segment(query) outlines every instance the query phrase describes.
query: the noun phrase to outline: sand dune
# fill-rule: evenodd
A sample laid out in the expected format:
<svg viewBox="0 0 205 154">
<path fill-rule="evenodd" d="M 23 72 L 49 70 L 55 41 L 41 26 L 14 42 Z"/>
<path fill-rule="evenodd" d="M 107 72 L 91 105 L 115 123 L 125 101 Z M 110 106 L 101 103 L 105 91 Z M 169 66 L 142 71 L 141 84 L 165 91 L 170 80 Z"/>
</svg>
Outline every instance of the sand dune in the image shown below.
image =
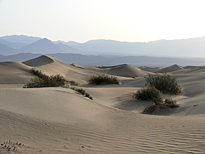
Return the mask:
<svg viewBox="0 0 205 154">
<path fill-rule="evenodd" d="M 54 60 L 48 56 L 45 56 L 43 55 L 34 59 L 23 62 L 25 64 L 29 66 L 36 66 L 34 67 L 39 66 L 49 64 L 54 62 Z"/>
<path fill-rule="evenodd" d="M 147 75 L 147 73 L 131 65 L 123 64 L 125 65 L 121 65 L 111 68 L 108 72 L 108 74 L 120 76 L 129 77 L 141 77 Z"/>
<path fill-rule="evenodd" d="M 166 68 L 172 76 L 176 77 L 178 82 L 182 87 L 184 95 L 180 96 L 168 95 L 164 95 L 165 98 L 174 98 L 180 104 L 180 108 L 167 110 L 157 113 L 160 115 L 145 115 L 141 113 L 145 107 L 152 103 L 143 101 L 138 101 L 132 98 L 132 94 L 142 87 L 143 87 L 145 82 L 144 77 L 147 72 L 130 65 L 121 65 L 109 67 L 97 67 L 83 66 L 76 64 L 67 65 L 52 57 L 48 56 L 42 56 L 37 58 L 23 63 L 17 62 L 10 62 L 0 63 L 1 82 L 0 89 L 0 131 L 0 153 L 18 153 L 27 154 L 50 153 L 54 154 L 69 153 L 86 153 L 90 154 L 95 153 L 161 153 L 198 153 L 203 154 L 205 150 L 205 104 L 204 100 L 205 86 L 205 70 L 202 68 L 191 68 L 183 69 L 176 65 Z M 91 100 L 68 88 L 38 88 L 26 89 L 22 88 L 23 84 L 27 82 L 30 78 L 35 77 L 28 70 L 33 67 L 39 69 L 50 75 L 62 74 L 68 80 L 74 80 L 82 84 L 78 87 L 84 89 L 95 99 Z M 90 75 L 101 74 L 113 75 L 119 77 L 121 85 L 108 85 L 96 86 L 87 84 L 87 80 Z"/>
<path fill-rule="evenodd" d="M 144 71 L 131 65 L 125 64 L 114 66 L 105 67 L 103 66 L 99 67 L 83 66 L 76 64 L 71 64 L 77 68 L 79 68 L 92 71 L 98 72 L 104 74 L 108 74 L 117 76 L 130 77 L 141 77 L 147 75 L 147 72 Z"/>
<path fill-rule="evenodd" d="M 88 77 L 87 72 L 82 72 L 80 68 L 73 68 L 73 66 L 72 65 L 68 65 L 50 56 L 40 56 L 40 57 L 24 62 L 23 63 L 29 66 L 31 66 L 36 69 L 41 70 L 48 75 L 55 75 L 59 74 L 63 76 L 66 80 L 71 81 L 71 80 L 75 80 L 75 81 L 83 84 L 88 82 L 86 81 Z"/>
<path fill-rule="evenodd" d="M 178 65 L 173 65 L 168 67 L 167 67 L 159 70 L 155 72 L 157 73 L 166 72 L 170 72 L 177 71 L 182 69 L 184 68 Z"/>
<path fill-rule="evenodd" d="M 138 68 L 144 71 L 151 72 L 155 72 L 160 70 L 160 68 L 159 67 L 155 67 L 153 68 L 145 66 L 142 66 Z"/>
<path fill-rule="evenodd" d="M 25 65 L 20 62 L 1 62 L 0 65 L 0 84 L 24 84 L 28 82 L 31 78 L 32 76 L 29 72 L 30 67 L 29 67 Z"/>
</svg>

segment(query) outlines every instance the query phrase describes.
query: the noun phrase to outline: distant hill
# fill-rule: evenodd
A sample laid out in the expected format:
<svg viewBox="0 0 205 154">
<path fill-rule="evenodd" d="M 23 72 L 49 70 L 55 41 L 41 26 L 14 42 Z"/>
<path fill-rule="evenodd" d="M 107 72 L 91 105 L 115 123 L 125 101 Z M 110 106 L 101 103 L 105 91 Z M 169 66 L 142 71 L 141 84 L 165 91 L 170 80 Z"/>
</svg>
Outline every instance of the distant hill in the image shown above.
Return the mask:
<svg viewBox="0 0 205 154">
<path fill-rule="evenodd" d="M 64 53 L 64 51 L 56 45 L 46 38 L 39 40 L 24 47 L 18 50 L 20 51 L 17 52 L 21 53 L 19 52 L 28 52 L 41 54 L 56 53 Z"/>
<path fill-rule="evenodd" d="M 15 54 L 15 50 L 12 48 L 2 44 L 0 44 L 0 54 L 4 55 L 8 55 Z"/>
<path fill-rule="evenodd" d="M 201 37 L 197 38 L 186 39 L 176 40 L 164 40 L 154 41 L 146 43 L 140 42 L 123 42 L 111 40 L 92 40 L 85 43 L 67 42 L 66 44 L 77 49 L 88 51 L 94 51 L 100 54 L 108 54 L 129 55 L 133 55 L 156 56 L 187 57 L 205 57 L 205 37 Z"/>
<path fill-rule="evenodd" d="M 1 44 L 5 45 L 14 49 L 18 49 L 23 47 L 29 44 L 25 43 L 15 42 L 12 42 L 6 41 L 2 39 L 0 39 L 0 44 Z"/>
<path fill-rule="evenodd" d="M 74 53 L 79 52 L 81 51 L 72 47 L 70 47 L 67 45 L 65 45 L 60 42 L 60 43 L 57 44 L 58 47 L 64 52 L 68 53 L 69 51 L 69 53 L 74 52 Z"/>
<path fill-rule="evenodd" d="M 138 55 L 143 55 L 141 52 L 146 44 L 145 43 L 137 42 L 123 42 L 112 40 L 105 40 L 101 39 L 99 40 L 92 40 L 85 43 L 69 42 L 66 43 L 66 45 L 68 45 L 71 47 L 73 47 L 80 50 L 86 51 L 90 54 L 96 53 L 100 54 L 123 55 L 127 55 L 124 53 L 129 53 L 131 56 L 131 54 Z"/>
<path fill-rule="evenodd" d="M 20 61 L 20 62 L 29 60 L 37 57 L 41 55 L 39 54 L 25 53 L 18 53 L 20 54 L 16 54 L 7 56 L 0 55 L 0 62 L 11 61 Z"/>
<path fill-rule="evenodd" d="M 2 39 L 6 41 L 16 43 L 17 42 L 21 43 L 28 44 L 35 42 L 43 38 L 30 36 L 22 35 L 11 35 L 9 36 L 4 36 L 0 37 L 0 39 Z"/>
<path fill-rule="evenodd" d="M 188 39 L 170 40 L 164 40 L 156 41 L 154 44 L 150 42 L 147 43 L 148 46 L 147 46 L 145 51 L 148 53 L 152 52 L 156 54 L 157 55 L 169 56 L 176 57 L 205 57 L 205 35 L 204 37 L 192 38 Z"/>
<path fill-rule="evenodd" d="M 34 37 L 22 35 L 18 36 L 19 35 L 14 35 L 10 36 L 6 36 L 0 37 L 0 44 L 7 46 L 0 46 L 0 54 L 6 54 L 11 53 L 18 54 L 16 53 L 26 52 L 26 53 L 30 52 L 38 54 L 61 53 L 77 53 L 87 55 L 100 55 L 131 56 L 166 57 L 205 57 L 205 37 L 192 38 L 188 39 L 174 40 L 164 40 L 152 41 L 147 43 L 143 42 L 124 42 L 112 40 L 105 40 L 101 39 L 97 40 L 92 40 L 84 43 L 80 43 L 72 41 L 66 42 L 61 40 L 53 42 L 47 39 L 42 39 L 39 37 Z M 18 48 L 18 50 L 12 50 L 11 48 L 16 49 Z M 10 46 L 10 49 L 6 48 Z"/>
<path fill-rule="evenodd" d="M 5 56 L 0 54 L 0 62 L 2 58 L 3 60 Z"/>
<path fill-rule="evenodd" d="M 74 47 L 75 46 L 77 46 L 81 44 L 82 43 L 79 43 L 74 41 L 71 41 L 67 42 L 62 42 L 63 44 Z"/>
<path fill-rule="evenodd" d="M 55 44 L 51 41 L 46 38 L 44 38 L 36 41 L 30 44 L 16 42 L 16 43 L 11 42 L 0 39 L 0 54 L 6 55 L 22 53 L 28 53 L 41 54 L 58 53 L 71 53 L 81 52 L 81 51 L 72 47 L 70 47 L 61 43 Z M 22 48 L 19 48 L 20 47 Z M 17 48 L 19 49 L 16 49 Z"/>
</svg>

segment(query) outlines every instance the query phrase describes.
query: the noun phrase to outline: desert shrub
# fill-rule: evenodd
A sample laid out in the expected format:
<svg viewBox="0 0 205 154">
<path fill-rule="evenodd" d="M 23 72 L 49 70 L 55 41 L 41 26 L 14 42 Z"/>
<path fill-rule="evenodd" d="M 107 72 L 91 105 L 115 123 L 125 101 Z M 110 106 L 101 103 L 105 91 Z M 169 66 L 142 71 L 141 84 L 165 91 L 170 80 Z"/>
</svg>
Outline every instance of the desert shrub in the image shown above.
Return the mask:
<svg viewBox="0 0 205 154">
<path fill-rule="evenodd" d="M 182 94 L 182 91 L 180 86 L 177 82 L 176 78 L 175 77 L 171 77 L 169 74 L 165 73 L 161 74 L 148 74 L 148 77 L 145 77 L 146 82 L 146 86 L 150 87 L 154 87 L 164 93 L 169 92 L 169 93 L 178 94 Z"/>
<path fill-rule="evenodd" d="M 179 106 L 176 102 L 176 100 L 172 100 L 170 97 L 169 99 L 165 99 L 165 103 L 164 104 L 169 107 L 174 108 L 179 107 Z"/>
<path fill-rule="evenodd" d="M 31 71 L 30 72 L 42 79 L 45 79 L 49 77 L 45 74 L 43 73 L 42 72 L 41 70 L 37 70 L 33 68 L 29 70 Z"/>
<path fill-rule="evenodd" d="M 68 82 L 72 85 L 78 86 L 80 84 L 77 82 L 72 80 Z"/>
<path fill-rule="evenodd" d="M 23 88 L 38 88 L 42 87 L 43 84 L 44 86 L 44 81 L 42 79 L 35 77 L 35 78 L 30 80 L 27 84 L 25 84 Z"/>
<path fill-rule="evenodd" d="M 85 95 L 87 97 L 89 97 L 91 95 L 86 92 Z"/>
<path fill-rule="evenodd" d="M 48 80 L 50 83 L 52 87 L 60 86 L 65 84 L 65 80 L 63 76 L 59 75 L 54 75 L 56 76 L 50 76 L 48 79 Z"/>
<path fill-rule="evenodd" d="M 89 80 L 89 83 L 92 84 L 98 84 L 96 85 L 103 84 L 119 84 L 119 79 L 116 77 L 105 75 L 93 75 L 95 76 L 91 76 Z"/>
<path fill-rule="evenodd" d="M 85 92 L 85 90 L 81 88 L 70 87 L 72 88 L 71 89 L 76 91 L 85 96 L 86 97 L 87 97 L 92 100 L 93 100 L 93 98 L 92 95 L 91 97 L 89 93 Z"/>
<path fill-rule="evenodd" d="M 85 90 L 81 88 L 79 90 L 78 88 L 74 90 L 82 94 L 83 95 L 85 95 Z"/>
<path fill-rule="evenodd" d="M 147 100 L 152 101 L 157 104 L 162 102 L 162 99 L 160 91 L 154 87 L 146 87 L 148 88 L 143 88 L 138 90 L 137 92 L 133 94 L 133 97 L 139 100 Z"/>
<path fill-rule="evenodd" d="M 91 95 L 86 92 L 85 95 L 85 97 L 87 97 L 92 100 L 93 100 L 92 96 L 89 96 Z"/>
<path fill-rule="evenodd" d="M 33 88 L 48 87 L 56 87 L 65 85 L 65 78 L 64 80 L 63 76 L 58 75 L 52 76 L 48 76 L 40 71 L 39 70 L 31 69 L 31 71 L 34 75 L 39 76 L 32 79 L 31 79 L 28 83 L 24 85 L 24 88 Z"/>
</svg>

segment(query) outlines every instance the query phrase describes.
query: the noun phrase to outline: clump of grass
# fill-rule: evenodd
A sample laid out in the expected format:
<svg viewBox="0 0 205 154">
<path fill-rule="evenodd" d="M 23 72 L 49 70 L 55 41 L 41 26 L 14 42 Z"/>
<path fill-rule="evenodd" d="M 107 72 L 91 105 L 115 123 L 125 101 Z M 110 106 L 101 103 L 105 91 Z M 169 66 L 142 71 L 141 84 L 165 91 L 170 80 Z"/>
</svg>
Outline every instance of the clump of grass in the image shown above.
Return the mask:
<svg viewBox="0 0 205 154">
<path fill-rule="evenodd" d="M 34 75 L 39 76 L 32 79 L 28 82 L 28 83 L 24 85 L 24 88 L 33 88 L 48 87 L 53 87 L 64 86 L 66 81 L 61 75 L 49 76 L 43 73 L 39 70 L 32 69 L 30 70 Z"/>
<path fill-rule="evenodd" d="M 71 89 L 76 91 L 85 96 L 86 97 L 87 97 L 92 100 L 93 100 L 93 98 L 92 95 L 91 97 L 89 93 L 85 92 L 85 90 L 81 88 L 70 87 L 72 88 Z"/>
<path fill-rule="evenodd" d="M 145 77 L 146 82 L 146 86 L 150 87 L 154 87 L 164 93 L 169 92 L 167 93 L 172 93 L 178 95 L 182 94 L 182 91 L 180 86 L 177 82 L 176 78 L 175 77 L 171 77 L 170 75 L 166 73 L 161 73 L 163 74 L 148 74 L 148 77 Z"/>
<path fill-rule="evenodd" d="M 119 84 L 119 79 L 116 77 L 105 75 L 94 75 L 92 76 L 91 76 L 88 82 L 91 84 L 98 84 L 96 85 L 103 84 Z"/>
<path fill-rule="evenodd" d="M 139 89 L 137 92 L 133 94 L 133 98 L 135 98 L 139 100 L 146 100 L 151 101 L 157 104 L 161 103 L 162 102 L 163 102 L 160 91 L 154 87 L 147 87 L 145 88 Z"/>
</svg>

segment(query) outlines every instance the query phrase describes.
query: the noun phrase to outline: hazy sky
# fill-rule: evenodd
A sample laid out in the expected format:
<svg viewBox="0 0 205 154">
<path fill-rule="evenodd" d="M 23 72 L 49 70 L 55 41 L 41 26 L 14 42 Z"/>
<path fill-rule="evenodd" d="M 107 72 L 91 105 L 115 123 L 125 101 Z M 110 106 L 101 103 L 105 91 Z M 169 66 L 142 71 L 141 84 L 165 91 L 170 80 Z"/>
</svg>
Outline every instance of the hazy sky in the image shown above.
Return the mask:
<svg viewBox="0 0 205 154">
<path fill-rule="evenodd" d="M 107 39 L 132 42 L 145 42 L 162 39 L 181 39 L 205 36 L 205 22 L 204 18 L 205 12 L 204 6 L 205 0 L 0 0 L 0 36 L 18 34 L 16 35 L 22 34 L 32 36 L 46 37 L 53 41 L 58 40 L 84 42 L 94 39 Z"/>
</svg>

